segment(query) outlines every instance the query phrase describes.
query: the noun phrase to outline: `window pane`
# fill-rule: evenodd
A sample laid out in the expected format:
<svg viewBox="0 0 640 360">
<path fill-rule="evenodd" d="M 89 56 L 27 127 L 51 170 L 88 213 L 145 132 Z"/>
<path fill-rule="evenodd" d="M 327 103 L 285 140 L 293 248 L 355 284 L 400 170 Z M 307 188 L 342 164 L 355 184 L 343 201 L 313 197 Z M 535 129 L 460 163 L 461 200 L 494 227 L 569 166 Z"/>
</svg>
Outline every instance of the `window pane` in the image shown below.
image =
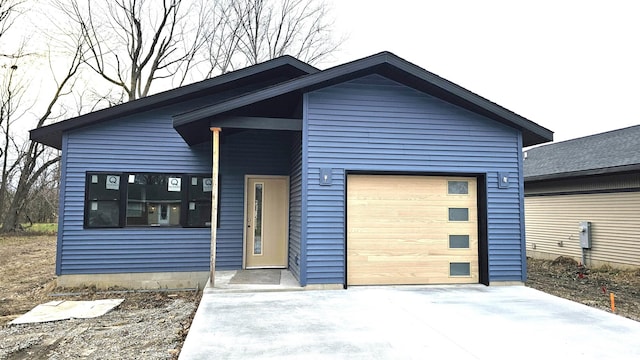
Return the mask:
<svg viewBox="0 0 640 360">
<path fill-rule="evenodd" d="M 469 248 L 469 235 L 449 235 L 449 248 Z"/>
<path fill-rule="evenodd" d="M 178 175 L 154 174 L 131 174 L 128 179 L 127 190 L 128 188 L 127 203 L 127 225 L 170 226 L 175 226 L 180 224 L 180 217 L 182 197 L 182 178 Z"/>
<path fill-rule="evenodd" d="M 262 218 L 263 196 L 263 184 L 258 182 L 255 186 L 255 191 L 254 214 L 254 254 L 257 255 L 262 254 Z"/>
<path fill-rule="evenodd" d="M 449 221 L 468 221 L 469 219 L 469 212 L 468 208 L 449 208 Z"/>
<path fill-rule="evenodd" d="M 119 227 L 119 201 L 101 201 L 89 200 L 88 223 L 86 224 L 90 227 Z"/>
<path fill-rule="evenodd" d="M 448 181 L 448 194 L 468 194 L 468 182 L 466 181 Z"/>
<path fill-rule="evenodd" d="M 85 210 L 85 225 L 88 227 L 116 227 L 120 226 L 119 218 L 120 190 L 120 175 L 116 174 L 87 174 L 86 192 L 87 191 Z"/>
<path fill-rule="evenodd" d="M 188 208 L 187 225 L 193 227 L 209 227 L 211 223 L 211 203 L 212 181 L 211 177 L 191 176 L 188 189 Z"/>
<path fill-rule="evenodd" d="M 450 263 L 450 276 L 470 276 L 470 263 Z"/>
</svg>

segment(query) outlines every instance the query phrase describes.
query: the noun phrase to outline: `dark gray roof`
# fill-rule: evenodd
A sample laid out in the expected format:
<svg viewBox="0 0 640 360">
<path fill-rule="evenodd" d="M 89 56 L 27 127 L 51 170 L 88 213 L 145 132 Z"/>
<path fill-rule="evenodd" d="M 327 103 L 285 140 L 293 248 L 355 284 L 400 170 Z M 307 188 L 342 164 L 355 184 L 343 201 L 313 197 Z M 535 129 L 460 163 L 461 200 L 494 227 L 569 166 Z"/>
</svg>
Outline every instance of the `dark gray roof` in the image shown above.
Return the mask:
<svg viewBox="0 0 640 360">
<path fill-rule="evenodd" d="M 632 171 L 640 169 L 640 125 L 625 128 L 570 140 L 541 146 L 527 150 L 524 162 L 524 175 L 525 181 L 537 181 L 551 179 Z"/>
<path fill-rule="evenodd" d="M 200 122 L 205 119 L 270 99 L 304 93 L 374 73 L 376 73 L 403 84 L 432 95 L 522 131 L 523 137 L 523 146 L 529 146 L 551 141 L 553 137 L 553 132 L 476 94 L 461 87 L 389 52 L 383 52 L 318 72 L 307 75 L 212 105 L 174 116 L 174 126 L 179 132 L 184 128 L 188 128 L 191 123 Z"/>
<path fill-rule="evenodd" d="M 285 56 L 201 82 L 154 95 L 36 129 L 30 131 L 30 139 L 60 149 L 62 145 L 62 133 L 67 131 L 195 98 L 215 94 L 219 97 L 209 106 L 174 116 L 174 127 L 190 145 L 202 140 L 198 134 L 208 134 L 209 119 L 214 116 L 249 108 L 252 112 L 270 110 L 266 117 L 295 117 L 302 99 L 303 93 L 367 75 L 376 73 L 403 84 L 522 131 L 523 146 L 529 146 L 551 141 L 554 133 L 547 129 L 486 99 L 388 52 L 377 54 L 322 71 L 289 56 Z M 274 113 L 274 109 L 281 109 L 279 113 Z"/>
<path fill-rule="evenodd" d="M 279 81 L 286 80 L 310 73 L 318 72 L 318 69 L 291 56 L 286 55 L 281 57 L 231 72 L 209 79 L 177 88 L 97 111 L 39 128 L 30 131 L 30 139 L 58 149 L 62 148 L 62 136 L 63 132 L 125 116 L 199 97 L 245 87 L 252 84 L 263 87 Z"/>
</svg>

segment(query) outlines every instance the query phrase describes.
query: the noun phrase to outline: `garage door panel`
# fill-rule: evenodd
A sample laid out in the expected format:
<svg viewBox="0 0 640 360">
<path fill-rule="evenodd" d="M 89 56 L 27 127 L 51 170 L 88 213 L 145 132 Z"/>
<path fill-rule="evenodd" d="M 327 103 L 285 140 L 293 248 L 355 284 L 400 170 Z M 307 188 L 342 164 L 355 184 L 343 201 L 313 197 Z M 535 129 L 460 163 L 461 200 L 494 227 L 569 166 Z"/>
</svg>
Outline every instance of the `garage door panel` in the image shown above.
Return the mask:
<svg viewBox="0 0 640 360">
<path fill-rule="evenodd" d="M 388 284 L 405 284 L 409 285 L 422 284 L 472 283 L 477 283 L 479 270 L 477 263 L 470 266 L 470 276 L 450 276 L 448 271 L 451 260 L 445 259 L 440 259 L 428 264 L 418 261 L 405 263 L 405 268 L 401 268 L 395 265 L 384 263 L 371 263 L 358 268 L 356 271 L 351 271 L 348 275 L 353 285 L 358 284 L 374 284 L 378 285 L 385 284 L 374 279 L 386 279 Z M 464 258 L 458 262 L 465 262 Z M 446 268 L 446 272 L 441 270 Z"/>
<path fill-rule="evenodd" d="M 411 272 L 403 271 L 399 271 L 392 267 L 382 269 L 385 271 L 374 271 L 375 269 L 357 274 L 351 274 L 350 278 L 353 284 L 382 285 L 410 285 L 433 284 L 453 284 L 478 283 L 478 276 L 462 277 L 452 277 L 447 275 L 443 275 L 440 271 L 434 270 L 434 266 L 422 268 L 414 268 Z M 478 267 L 471 267 L 471 274 L 478 274 Z"/>
<path fill-rule="evenodd" d="M 477 229 L 477 222 L 457 222 L 437 221 L 435 217 L 425 219 L 420 217 L 407 217 L 393 221 L 393 219 L 384 215 L 367 214 L 365 213 L 359 214 L 349 213 L 347 217 L 351 218 L 357 216 L 375 216 L 379 218 L 375 221 L 369 220 L 352 220 L 349 224 L 354 226 L 349 228 L 348 232 L 362 232 L 374 228 L 389 228 L 391 224 L 394 226 L 394 230 L 400 230 L 404 227 L 410 227 L 416 229 L 422 229 L 431 233 L 434 231 L 448 232 L 452 229 Z M 402 224 L 404 226 L 395 226 L 398 224 Z M 471 213 L 470 217 L 474 215 Z"/>
<path fill-rule="evenodd" d="M 467 252 L 471 255 L 477 255 L 477 241 L 469 240 L 469 248 L 457 248 L 449 246 L 449 241 L 445 239 L 426 239 L 413 241 L 386 239 L 386 242 L 364 240 L 358 243 L 358 246 L 349 246 L 348 250 L 350 254 L 370 254 L 374 253 L 377 254 L 385 252 L 392 254 L 399 254 L 405 251 L 416 253 L 423 253 L 437 251 L 444 251 L 448 254 L 455 255 L 463 252 Z"/>
<path fill-rule="evenodd" d="M 470 197 L 461 198 L 457 196 L 455 197 L 449 196 L 449 198 L 439 198 L 435 199 L 431 197 L 413 198 L 409 198 L 401 199 L 397 198 L 385 199 L 363 198 L 352 198 L 352 205 L 357 206 L 367 206 L 373 204 L 382 203 L 403 208 L 432 208 L 436 210 L 442 209 L 443 207 L 467 204 L 470 202 Z M 420 190 L 413 189 L 412 190 L 418 191 Z M 407 203 L 410 201 L 415 203 Z M 422 202 L 424 203 L 417 203 Z"/>
<path fill-rule="evenodd" d="M 394 251 L 390 250 L 386 252 L 382 251 L 373 252 L 369 251 L 355 251 L 350 254 L 354 260 L 363 260 L 369 262 L 386 262 L 392 265 L 396 264 L 406 264 L 406 262 L 415 261 L 425 265 L 435 264 L 436 262 L 444 260 L 455 262 L 462 261 L 474 261 L 478 254 L 469 251 L 461 252 L 457 252 L 450 250 L 441 250 L 433 249 L 426 251 L 418 252 L 407 250 L 403 251 L 402 250 Z M 432 257 L 429 259 L 425 259 L 425 255 Z M 364 264 L 359 264 L 359 267 L 366 265 Z"/>
<path fill-rule="evenodd" d="M 347 184 L 347 283 L 351 285 L 364 284 L 419 284 L 452 283 L 478 283 L 478 259 L 476 178 L 407 176 L 348 176 Z M 468 193 L 461 195 L 449 195 L 447 182 L 452 180 L 468 182 Z M 468 208 L 468 221 L 449 221 L 449 208 Z M 468 248 L 449 248 L 449 235 L 468 235 Z M 462 268 L 471 270 L 467 276 L 450 276 L 450 263 L 461 263 Z"/>
</svg>

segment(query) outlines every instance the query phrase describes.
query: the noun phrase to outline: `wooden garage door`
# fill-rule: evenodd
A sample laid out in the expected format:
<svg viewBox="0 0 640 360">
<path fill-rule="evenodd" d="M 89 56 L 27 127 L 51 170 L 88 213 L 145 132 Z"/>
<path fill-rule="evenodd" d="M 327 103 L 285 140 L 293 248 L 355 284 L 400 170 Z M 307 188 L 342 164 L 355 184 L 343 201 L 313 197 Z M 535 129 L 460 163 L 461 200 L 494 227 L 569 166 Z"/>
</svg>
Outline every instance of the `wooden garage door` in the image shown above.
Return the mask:
<svg viewBox="0 0 640 360">
<path fill-rule="evenodd" d="M 347 179 L 347 285 L 478 283 L 477 183 L 475 178 L 379 175 L 350 175 Z"/>
</svg>

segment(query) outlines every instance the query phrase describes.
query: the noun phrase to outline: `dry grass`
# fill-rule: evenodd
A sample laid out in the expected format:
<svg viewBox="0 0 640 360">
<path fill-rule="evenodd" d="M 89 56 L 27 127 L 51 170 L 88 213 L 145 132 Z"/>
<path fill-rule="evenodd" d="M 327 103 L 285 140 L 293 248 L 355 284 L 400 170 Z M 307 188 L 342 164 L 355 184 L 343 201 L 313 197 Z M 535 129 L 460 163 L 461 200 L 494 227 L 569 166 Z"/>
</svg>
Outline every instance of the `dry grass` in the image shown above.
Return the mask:
<svg viewBox="0 0 640 360">
<path fill-rule="evenodd" d="M 52 235 L 46 236 L 30 236 L 0 237 L 0 284 L 0 324 L 3 324 L 28 311 L 36 305 L 42 302 L 50 301 L 48 294 L 55 286 L 55 265 L 56 237 Z"/>
<path fill-rule="evenodd" d="M 55 300 L 91 300 L 107 298 L 115 296 L 123 297 L 127 300 L 119 307 L 123 310 L 153 308 L 163 306 L 168 302 L 180 298 L 193 301 L 201 295 L 190 292 L 137 292 L 117 293 L 126 289 L 108 289 L 114 292 L 98 291 L 94 288 L 57 288 L 55 278 L 56 235 L 36 236 L 21 236 L 0 237 L 0 280 L 0 325 L 5 324 L 39 304 Z M 78 295 L 59 296 L 51 297 L 52 293 L 56 294 L 65 293 Z"/>
</svg>

